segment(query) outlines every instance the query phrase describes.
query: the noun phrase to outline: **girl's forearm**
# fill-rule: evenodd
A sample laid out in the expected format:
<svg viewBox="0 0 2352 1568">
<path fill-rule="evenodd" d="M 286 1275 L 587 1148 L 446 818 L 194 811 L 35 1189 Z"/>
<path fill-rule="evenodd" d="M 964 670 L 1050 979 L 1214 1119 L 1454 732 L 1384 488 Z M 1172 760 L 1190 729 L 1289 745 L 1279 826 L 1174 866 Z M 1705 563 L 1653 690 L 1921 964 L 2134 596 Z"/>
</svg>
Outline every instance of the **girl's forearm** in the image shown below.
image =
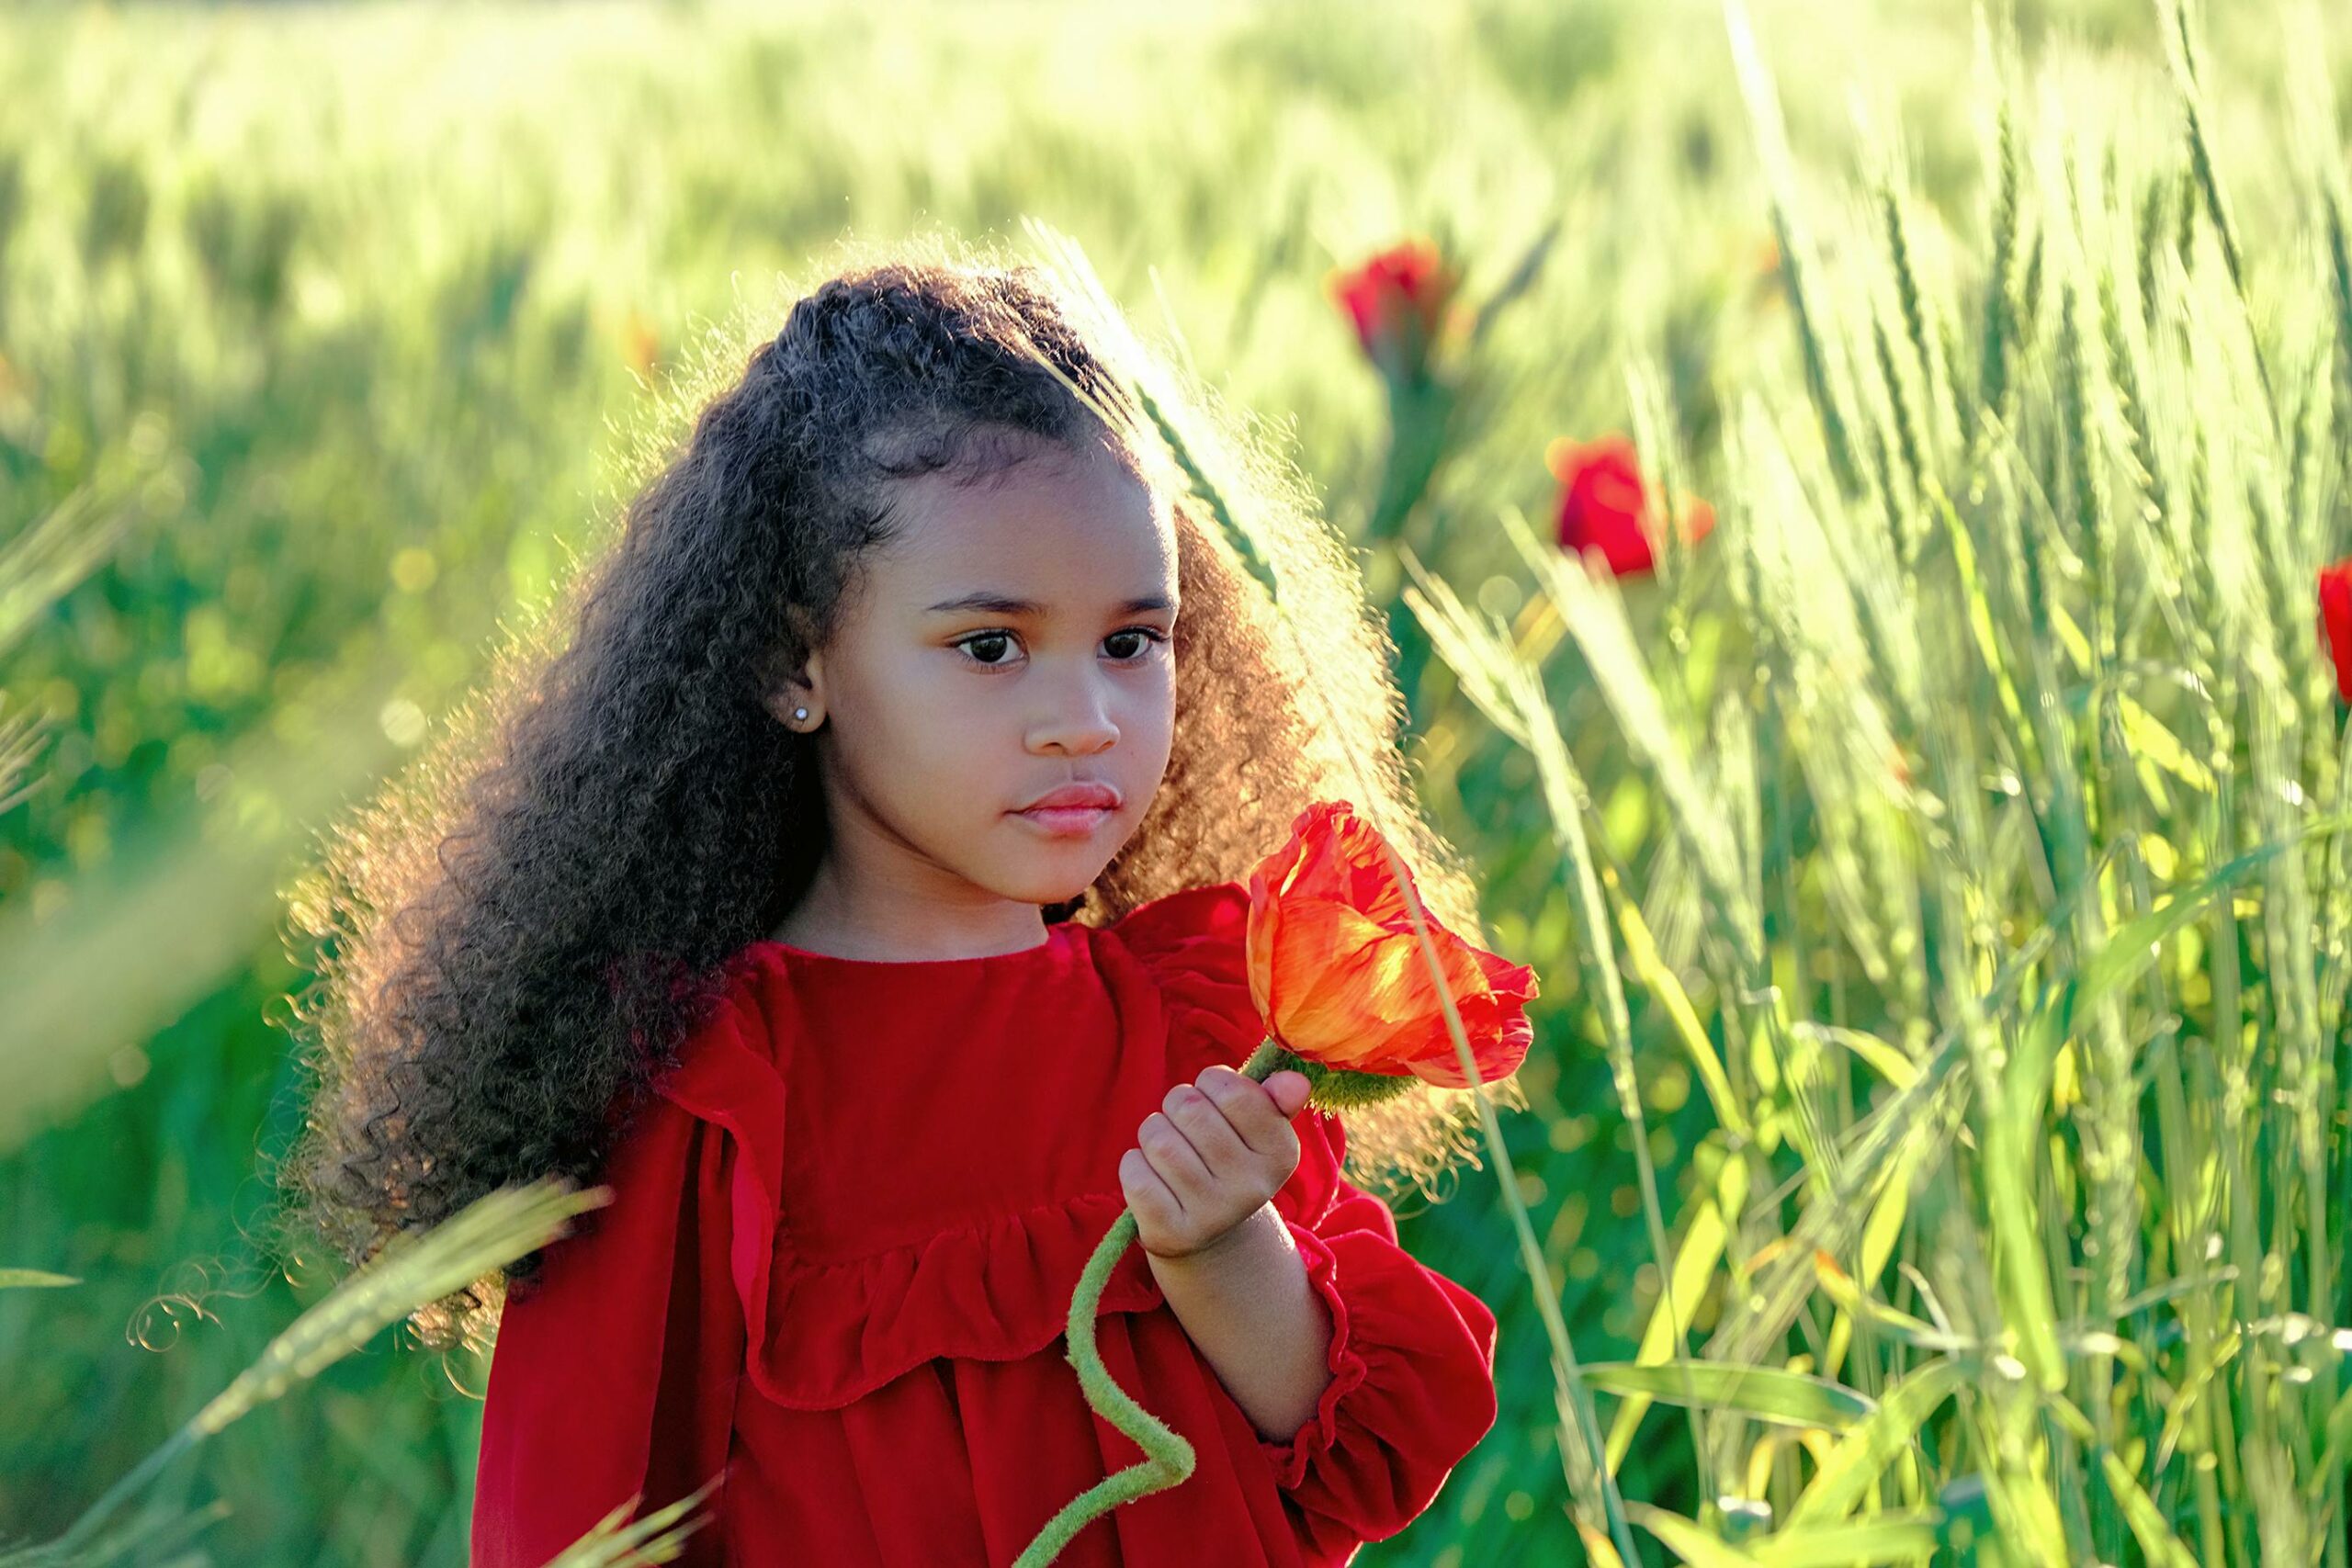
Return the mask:
<svg viewBox="0 0 2352 1568">
<path fill-rule="evenodd" d="M 1151 1269 L 1170 1307 L 1233 1398 L 1264 1438 L 1287 1442 L 1310 1417 L 1329 1380 L 1327 1360 L 1332 1328 L 1329 1314 L 1307 1278 L 1305 1265 L 1282 1215 L 1269 1202 L 1208 1250 L 1172 1259 L 1147 1253 Z"/>
</svg>

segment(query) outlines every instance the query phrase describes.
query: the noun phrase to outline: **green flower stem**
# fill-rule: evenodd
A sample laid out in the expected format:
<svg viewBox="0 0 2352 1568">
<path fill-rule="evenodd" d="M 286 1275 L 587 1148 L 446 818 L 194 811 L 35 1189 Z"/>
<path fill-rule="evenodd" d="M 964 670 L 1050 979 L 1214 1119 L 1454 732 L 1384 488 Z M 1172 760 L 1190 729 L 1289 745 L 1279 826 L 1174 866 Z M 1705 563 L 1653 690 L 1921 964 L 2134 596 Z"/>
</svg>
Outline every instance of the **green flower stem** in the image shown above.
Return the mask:
<svg viewBox="0 0 2352 1568">
<path fill-rule="evenodd" d="M 1193 1473 L 1196 1454 L 1189 1442 L 1137 1404 L 1109 1374 L 1100 1357 L 1095 1335 L 1099 1302 L 1111 1272 L 1139 1232 L 1132 1209 L 1122 1212 L 1091 1258 L 1074 1292 L 1066 1337 L 1066 1358 L 1076 1370 L 1091 1406 L 1143 1450 L 1145 1459 L 1103 1479 L 1059 1510 L 1015 1561 L 1014 1568 L 1046 1568 L 1084 1527 L 1119 1505 L 1180 1483 Z M 1272 1040 L 1261 1043 L 1240 1071 L 1261 1084 L 1277 1070 L 1297 1070 L 1313 1079 L 1333 1070 L 1314 1067 Z M 1363 1077 L 1362 1074 L 1333 1074 L 1342 1077 Z"/>
</svg>

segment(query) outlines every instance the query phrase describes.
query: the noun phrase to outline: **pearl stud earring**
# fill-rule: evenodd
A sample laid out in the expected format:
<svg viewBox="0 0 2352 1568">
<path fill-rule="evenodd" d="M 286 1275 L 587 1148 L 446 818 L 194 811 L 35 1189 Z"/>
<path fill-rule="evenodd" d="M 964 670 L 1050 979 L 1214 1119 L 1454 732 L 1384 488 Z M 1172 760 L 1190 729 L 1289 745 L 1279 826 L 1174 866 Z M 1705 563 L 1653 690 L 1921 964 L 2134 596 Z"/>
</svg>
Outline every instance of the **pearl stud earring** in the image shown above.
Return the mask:
<svg viewBox="0 0 2352 1568">
<path fill-rule="evenodd" d="M 794 711 L 794 716 L 797 720 L 805 720 L 808 715 L 808 710 L 804 706 L 797 706 Z"/>
</svg>

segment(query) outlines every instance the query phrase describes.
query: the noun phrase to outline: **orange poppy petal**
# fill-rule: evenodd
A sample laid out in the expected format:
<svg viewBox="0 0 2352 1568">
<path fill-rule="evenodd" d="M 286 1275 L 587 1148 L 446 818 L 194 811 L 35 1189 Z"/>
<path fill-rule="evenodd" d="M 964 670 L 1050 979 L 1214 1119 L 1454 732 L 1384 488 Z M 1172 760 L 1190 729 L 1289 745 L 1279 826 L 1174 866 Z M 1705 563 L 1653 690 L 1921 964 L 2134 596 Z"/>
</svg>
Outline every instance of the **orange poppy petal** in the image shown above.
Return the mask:
<svg viewBox="0 0 2352 1568">
<path fill-rule="evenodd" d="M 1317 900 L 1294 903 L 1285 913 L 1285 941 L 1272 950 L 1273 994 L 1281 1000 L 1272 1018 L 1290 1048 L 1335 1064 L 1355 1058 L 1371 1043 L 1365 1038 L 1374 1021 L 1394 1014 L 1401 1000 L 1396 996 L 1397 969 L 1378 926 L 1347 906 Z"/>
<path fill-rule="evenodd" d="M 1522 1005 L 1537 992 L 1534 973 L 1465 942 L 1424 908 L 1423 916 L 1437 962 L 1434 975 L 1411 921 L 1418 893 L 1408 864 L 1400 876 L 1389 867 L 1387 841 L 1344 800 L 1317 802 L 1296 815 L 1288 841 L 1253 871 L 1244 939 L 1249 984 L 1270 1032 L 1297 1054 L 1328 1066 L 1389 1074 L 1415 1074 L 1432 1083 L 1459 1088 L 1508 1076 L 1523 1060 L 1532 1039 Z M 1445 1022 L 1445 998 L 1450 995 L 1471 1046 L 1475 1077 L 1464 1077 Z"/>
<path fill-rule="evenodd" d="M 1270 895 L 1267 874 L 1262 869 L 1252 874 L 1250 880 L 1250 905 L 1244 924 L 1245 958 L 1244 966 L 1254 1005 L 1261 1021 L 1272 1021 L 1275 1010 L 1272 954 L 1279 937 L 1282 921 L 1280 900 Z"/>
</svg>

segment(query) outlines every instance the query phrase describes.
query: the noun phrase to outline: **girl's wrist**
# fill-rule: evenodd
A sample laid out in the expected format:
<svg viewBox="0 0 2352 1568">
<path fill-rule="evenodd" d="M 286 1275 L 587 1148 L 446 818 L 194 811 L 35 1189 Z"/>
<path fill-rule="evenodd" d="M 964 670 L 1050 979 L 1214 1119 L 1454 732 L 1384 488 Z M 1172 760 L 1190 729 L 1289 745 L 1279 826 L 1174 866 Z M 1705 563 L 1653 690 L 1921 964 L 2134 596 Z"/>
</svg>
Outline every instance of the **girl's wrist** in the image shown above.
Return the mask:
<svg viewBox="0 0 2352 1568">
<path fill-rule="evenodd" d="M 1221 1269 L 1232 1262 L 1237 1254 L 1257 1252 L 1272 1243 L 1280 1250 L 1295 1250 L 1279 1213 L 1270 1200 L 1210 1243 L 1185 1254 L 1161 1254 L 1144 1247 L 1153 1270 L 1183 1270 L 1189 1273 Z"/>
<path fill-rule="evenodd" d="M 1286 1436 L 1298 1430 L 1331 1378 L 1326 1362 L 1336 1325 L 1312 1283 L 1288 1223 L 1270 1201 L 1209 1248 L 1172 1259 L 1151 1256 L 1150 1268 L 1170 1309 L 1261 1436 Z"/>
</svg>

